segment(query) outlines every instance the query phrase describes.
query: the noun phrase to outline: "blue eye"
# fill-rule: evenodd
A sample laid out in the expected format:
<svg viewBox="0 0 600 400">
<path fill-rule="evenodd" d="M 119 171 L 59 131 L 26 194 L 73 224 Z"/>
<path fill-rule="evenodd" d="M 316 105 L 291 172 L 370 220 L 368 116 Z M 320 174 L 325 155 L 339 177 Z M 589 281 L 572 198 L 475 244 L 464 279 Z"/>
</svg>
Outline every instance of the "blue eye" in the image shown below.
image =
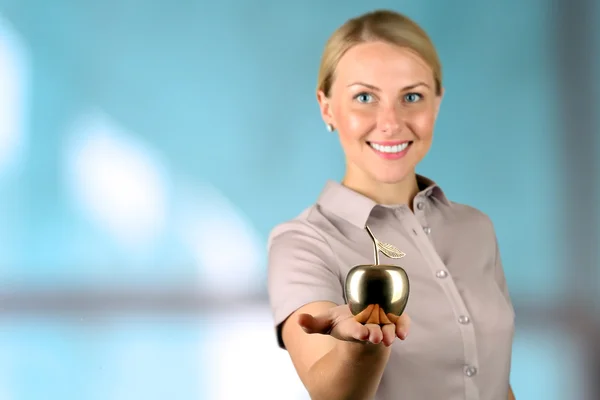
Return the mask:
<svg viewBox="0 0 600 400">
<path fill-rule="evenodd" d="M 422 97 L 420 94 L 416 93 L 409 93 L 404 96 L 405 101 L 412 103 L 419 101 Z"/>
<path fill-rule="evenodd" d="M 371 95 L 367 93 L 361 93 L 354 97 L 357 100 L 361 103 L 370 103 L 373 99 L 372 95 Z"/>
</svg>

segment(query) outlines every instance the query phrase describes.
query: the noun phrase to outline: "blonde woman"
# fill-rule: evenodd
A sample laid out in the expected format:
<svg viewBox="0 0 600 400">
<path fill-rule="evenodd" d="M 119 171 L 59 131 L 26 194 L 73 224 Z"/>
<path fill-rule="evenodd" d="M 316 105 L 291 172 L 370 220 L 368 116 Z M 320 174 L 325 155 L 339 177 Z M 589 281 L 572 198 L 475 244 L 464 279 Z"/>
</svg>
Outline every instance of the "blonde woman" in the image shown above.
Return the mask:
<svg viewBox="0 0 600 400">
<path fill-rule="evenodd" d="M 375 11 L 350 20 L 333 33 L 324 49 L 318 79 L 317 97 L 323 119 L 328 130 L 337 134 L 346 157 L 346 172 L 341 183 L 329 181 L 315 203 L 295 218 L 275 227 L 269 238 L 269 296 L 280 346 L 287 350 L 300 378 L 313 399 L 501 400 L 514 398 L 509 382 L 515 316 L 505 279 L 494 228 L 489 218 L 477 209 L 450 201 L 440 186 L 414 170 L 430 149 L 435 124 L 443 94 L 441 65 L 431 39 L 417 24 L 402 14 L 389 11 Z M 344 283 L 351 266 L 373 263 L 372 241 L 364 229 L 368 227 L 380 241 L 392 244 L 406 254 L 399 262 L 410 278 L 410 296 L 403 314 L 360 321 L 352 315 L 344 299 Z"/>
</svg>

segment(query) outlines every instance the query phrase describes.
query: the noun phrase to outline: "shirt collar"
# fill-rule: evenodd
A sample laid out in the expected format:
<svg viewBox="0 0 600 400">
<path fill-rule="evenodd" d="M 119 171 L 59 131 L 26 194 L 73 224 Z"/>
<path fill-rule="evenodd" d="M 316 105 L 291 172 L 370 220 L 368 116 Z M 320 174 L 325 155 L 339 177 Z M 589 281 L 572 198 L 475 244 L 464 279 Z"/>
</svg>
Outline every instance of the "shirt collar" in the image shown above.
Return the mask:
<svg viewBox="0 0 600 400">
<path fill-rule="evenodd" d="M 321 207 L 343 219 L 362 229 L 364 228 L 374 208 L 378 206 L 376 202 L 369 198 L 359 193 L 352 190 L 338 182 L 330 180 L 327 182 L 318 199 L 317 204 Z M 417 174 L 417 180 L 420 190 L 417 196 L 433 197 L 448 206 L 451 204 L 440 187 L 433 180 Z"/>
</svg>

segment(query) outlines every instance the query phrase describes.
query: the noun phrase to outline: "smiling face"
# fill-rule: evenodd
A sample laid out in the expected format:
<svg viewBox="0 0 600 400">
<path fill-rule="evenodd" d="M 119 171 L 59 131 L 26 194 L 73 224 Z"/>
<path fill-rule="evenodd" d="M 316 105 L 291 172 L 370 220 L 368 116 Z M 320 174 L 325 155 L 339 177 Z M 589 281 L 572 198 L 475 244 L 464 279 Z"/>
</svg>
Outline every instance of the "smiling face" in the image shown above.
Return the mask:
<svg viewBox="0 0 600 400">
<path fill-rule="evenodd" d="M 436 82 L 431 68 L 417 53 L 409 49 L 380 41 L 359 43 L 350 49 L 339 59 L 328 96 L 322 90 L 317 93 L 323 119 L 337 130 L 347 161 L 346 180 L 358 181 L 360 185 L 371 185 L 379 183 L 393 184 L 402 182 L 406 177 L 414 177 L 414 169 L 430 149 L 434 127 L 442 96 L 436 93 Z"/>
</svg>

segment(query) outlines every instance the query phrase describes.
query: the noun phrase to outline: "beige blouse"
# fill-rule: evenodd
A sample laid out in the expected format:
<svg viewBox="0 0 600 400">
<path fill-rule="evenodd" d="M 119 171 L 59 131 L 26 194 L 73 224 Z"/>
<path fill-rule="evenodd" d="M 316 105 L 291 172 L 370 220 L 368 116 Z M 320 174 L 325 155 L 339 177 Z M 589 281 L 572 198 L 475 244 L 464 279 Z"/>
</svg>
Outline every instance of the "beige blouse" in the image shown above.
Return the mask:
<svg viewBox="0 0 600 400">
<path fill-rule="evenodd" d="M 294 219 L 275 227 L 269 238 L 268 289 L 279 345 L 283 348 L 280 325 L 293 312 L 303 305 L 316 301 L 329 301 L 344 305 L 343 285 L 347 274 L 353 265 L 374 263 L 372 243 L 364 228 L 367 223 L 378 240 L 394 245 L 407 255 L 400 260 L 390 260 L 381 253 L 381 263 L 395 264 L 405 268 L 410 280 L 410 296 L 405 311 L 411 318 L 411 328 L 407 340 L 395 342 L 376 397 L 380 400 L 404 399 L 429 400 L 506 400 L 508 395 L 515 313 L 508 292 L 492 221 L 483 213 L 471 207 L 449 201 L 439 186 L 425 177 L 418 176 L 420 191 L 414 201 L 414 213 L 405 205 L 383 206 L 335 182 L 328 182 L 317 202 Z"/>
</svg>

